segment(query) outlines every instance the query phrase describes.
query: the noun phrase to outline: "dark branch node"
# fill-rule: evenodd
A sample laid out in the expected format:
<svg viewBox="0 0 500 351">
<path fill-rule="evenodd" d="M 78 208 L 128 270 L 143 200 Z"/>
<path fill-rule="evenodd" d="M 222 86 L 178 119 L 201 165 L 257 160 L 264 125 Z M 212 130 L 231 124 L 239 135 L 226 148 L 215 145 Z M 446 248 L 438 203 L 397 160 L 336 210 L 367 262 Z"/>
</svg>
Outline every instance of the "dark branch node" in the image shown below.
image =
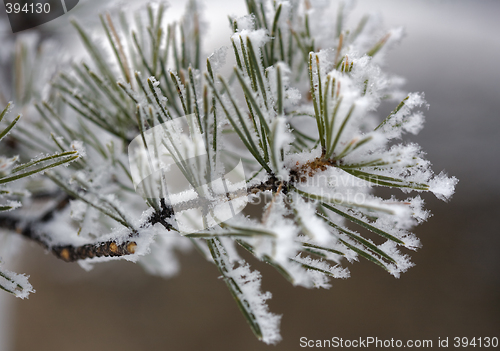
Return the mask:
<svg viewBox="0 0 500 351">
<path fill-rule="evenodd" d="M 160 210 L 158 211 L 153 212 L 151 216 L 148 221 L 152 225 L 159 223 L 163 225 L 167 230 L 170 230 L 174 227 L 166 221 L 174 215 L 174 211 L 172 206 L 170 205 L 166 205 L 165 200 L 166 199 L 162 198 L 160 200 Z"/>
</svg>

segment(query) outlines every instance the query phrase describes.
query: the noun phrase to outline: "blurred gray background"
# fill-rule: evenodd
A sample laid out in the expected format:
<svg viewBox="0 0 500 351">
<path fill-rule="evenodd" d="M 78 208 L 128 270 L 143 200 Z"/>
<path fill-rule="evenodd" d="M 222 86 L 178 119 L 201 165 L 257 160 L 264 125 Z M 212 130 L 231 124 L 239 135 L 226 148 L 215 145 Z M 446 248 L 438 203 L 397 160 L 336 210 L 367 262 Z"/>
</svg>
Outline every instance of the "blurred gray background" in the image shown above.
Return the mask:
<svg viewBox="0 0 500 351">
<path fill-rule="evenodd" d="M 270 309 L 282 315 L 282 342 L 273 348 L 255 340 L 214 266 L 206 262 L 195 252 L 181 255 L 182 268 L 179 276 L 166 280 L 145 274 L 140 267 L 128 262 L 120 262 L 98 265 L 88 274 L 78 266 L 59 261 L 34 244 L 28 243 L 24 249 L 25 259 L 18 271 L 27 272 L 37 292 L 24 302 L 8 296 L 8 307 L 12 313 L 9 322 L 12 350 L 266 350 L 300 350 L 299 338 L 328 339 L 336 336 L 351 339 L 371 336 L 383 339 L 433 339 L 436 345 L 438 337 L 500 337 L 500 236 L 498 221 L 500 210 L 499 154 L 500 146 L 500 1 L 363 0 L 357 3 L 352 19 L 373 11 L 381 12 L 387 26 L 404 26 L 408 37 L 387 56 L 387 70 L 407 78 L 406 91 L 424 91 L 431 108 L 425 112 L 427 121 L 423 132 L 406 140 L 417 141 L 427 153 L 437 172 L 444 170 L 460 179 L 455 196 L 448 204 L 432 197 L 423 195 L 434 217 L 414 230 L 424 246 L 411 256 L 416 265 L 397 280 L 365 260 L 350 266 L 351 279 L 333 281 L 331 290 L 311 290 L 291 287 L 276 271 L 250 258 L 252 265 L 263 273 L 263 289 L 273 292 Z M 207 17 L 211 23 L 206 51 L 228 43 L 227 13 L 244 14 L 243 1 L 210 1 L 207 5 Z M 66 17 L 54 21 L 48 31 L 65 25 Z M 184 6 L 180 1 L 173 6 L 172 17 Z M 393 106 L 383 106 L 382 115 Z"/>
</svg>

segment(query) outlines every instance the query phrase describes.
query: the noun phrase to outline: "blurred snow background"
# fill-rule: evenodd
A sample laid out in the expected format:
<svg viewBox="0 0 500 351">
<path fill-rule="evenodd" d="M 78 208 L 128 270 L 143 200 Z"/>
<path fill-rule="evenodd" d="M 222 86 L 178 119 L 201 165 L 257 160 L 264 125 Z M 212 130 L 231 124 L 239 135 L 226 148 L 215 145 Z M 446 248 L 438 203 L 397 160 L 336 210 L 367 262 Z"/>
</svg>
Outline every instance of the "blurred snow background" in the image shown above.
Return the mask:
<svg viewBox="0 0 500 351">
<path fill-rule="evenodd" d="M 352 278 L 334 282 L 332 289 L 323 291 L 293 288 L 272 269 L 250 260 L 263 274 L 263 289 L 273 292 L 270 309 L 284 315 L 282 322 L 283 340 L 274 350 L 299 350 L 299 338 L 304 336 L 310 339 L 353 338 L 376 336 L 380 338 L 413 339 L 464 336 L 497 336 L 500 329 L 500 237 L 497 223 L 500 210 L 500 163 L 500 23 L 497 18 L 500 13 L 500 2 L 493 0 L 375 0 L 359 0 L 352 16 L 353 24 L 365 13 L 379 12 L 387 27 L 404 25 L 407 35 L 403 42 L 388 55 L 386 69 L 407 78 L 406 90 L 424 92 L 430 108 L 426 113 L 426 127 L 418 136 L 409 137 L 423 147 L 437 172 L 443 169 L 460 179 L 454 198 L 447 205 L 427 195 L 427 206 L 435 216 L 415 230 L 424 247 L 412 255 L 416 266 L 396 280 L 374 265 L 363 262 L 350 266 Z M 29 243 L 25 247 L 26 258 L 19 270 L 31 275 L 31 282 L 38 292 L 24 302 L 4 294 L 0 295 L 0 313 L 9 308 L 11 316 L 3 319 L 10 332 L 0 335 L 6 350 L 192 350 L 257 350 L 269 348 L 254 338 L 215 269 L 195 253 L 183 255 L 180 275 L 168 281 L 146 275 L 139 266 L 124 262 L 101 265 L 88 274 L 78 266 L 65 263 L 45 254 L 37 245 Z M 244 1 L 206 0 L 205 17 L 210 24 L 204 49 L 207 55 L 220 46 L 229 44 L 228 14 L 244 14 Z M 40 32 L 72 45 L 76 43 L 67 15 L 37 28 Z M 70 14 L 85 21 L 105 2 L 82 0 Z M 174 1 L 168 14 L 173 20 L 181 15 L 185 1 Z M 75 55 L 78 47 L 72 46 L 60 55 Z M 395 106 L 383 106 L 382 117 Z M 6 16 L 0 4 L 1 19 Z"/>
</svg>

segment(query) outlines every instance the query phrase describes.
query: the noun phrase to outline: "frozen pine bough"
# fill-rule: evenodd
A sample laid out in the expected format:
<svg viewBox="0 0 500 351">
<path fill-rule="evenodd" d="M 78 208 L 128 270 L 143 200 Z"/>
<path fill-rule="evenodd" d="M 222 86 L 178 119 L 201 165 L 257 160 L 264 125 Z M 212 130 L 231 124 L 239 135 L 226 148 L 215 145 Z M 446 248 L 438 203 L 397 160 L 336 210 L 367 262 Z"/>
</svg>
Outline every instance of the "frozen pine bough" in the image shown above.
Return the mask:
<svg viewBox="0 0 500 351">
<path fill-rule="evenodd" d="M 410 229 L 429 217 L 419 193 L 430 191 L 445 202 L 452 196 L 457 180 L 442 173 L 435 175 L 418 144 L 402 142 L 405 133 L 419 133 L 425 119 L 420 111 L 427 106 L 422 93 L 403 93 L 400 79 L 384 72 L 380 67 L 387 50 L 401 39 L 402 29 L 384 30 L 375 17 L 365 17 L 351 29 L 346 27 L 350 7 L 341 3 L 333 8 L 328 2 L 246 0 L 249 15 L 229 18 L 232 33 L 225 45 L 204 59 L 201 34 L 207 26 L 199 2 L 190 0 L 181 21 L 165 24 L 164 15 L 167 7 L 164 3 L 151 4 L 133 17 L 128 11 L 101 15 L 101 27 L 90 30 L 77 21 L 72 22 L 86 51 L 86 58 L 63 69 L 48 87 L 48 99 L 33 102 L 38 114 L 32 117 L 34 126 L 48 135 L 37 147 L 37 152 L 50 153 L 74 150 L 82 157 L 67 166 L 44 172 L 44 182 L 56 200 L 43 215 L 25 220 L 13 216 L 0 222 L 38 242 L 64 261 L 77 261 L 85 268 L 110 259 L 124 259 L 138 262 L 150 273 L 168 277 L 179 271 L 175 253 L 194 247 L 218 268 L 230 292 L 256 336 L 270 345 L 280 340 L 280 317 L 269 311 L 266 302 L 272 294 L 260 290 L 261 275 L 237 254 L 244 250 L 277 269 L 291 284 L 312 288 L 330 288 L 329 279 L 350 277 L 346 262 L 368 260 L 396 277 L 412 266 L 408 253 L 421 245 Z M 393 103 L 394 109 L 387 117 L 375 113 L 383 100 Z M 398 188 L 389 199 L 375 195 L 376 187 Z"/>
</svg>

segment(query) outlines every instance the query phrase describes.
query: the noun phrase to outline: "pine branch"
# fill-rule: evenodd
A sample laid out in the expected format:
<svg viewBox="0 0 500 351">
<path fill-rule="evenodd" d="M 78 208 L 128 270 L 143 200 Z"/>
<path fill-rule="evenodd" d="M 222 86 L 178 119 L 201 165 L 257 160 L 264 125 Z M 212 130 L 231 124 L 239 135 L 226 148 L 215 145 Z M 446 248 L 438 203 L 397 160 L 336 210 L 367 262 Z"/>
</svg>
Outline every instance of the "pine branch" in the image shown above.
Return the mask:
<svg viewBox="0 0 500 351">
<path fill-rule="evenodd" d="M 419 192 L 430 191 L 445 200 L 452 195 L 457 179 L 434 174 L 417 145 L 390 144 L 406 132 L 417 133 L 423 124 L 423 115 L 414 109 L 426 104 L 422 94 L 410 93 L 381 123 L 374 114 L 381 100 L 398 92 L 399 88 L 375 61 L 397 38 L 397 30 L 381 38 L 376 30 L 366 30 L 367 17 L 363 18 L 353 32 L 345 28 L 346 7 L 341 4 L 335 16 L 307 1 L 296 7 L 287 2 L 246 0 L 249 15 L 229 18 L 233 32 L 231 43 L 236 64 L 228 77 L 222 77 L 220 68 L 226 60 L 223 48 L 213 53 L 201 68 L 203 20 L 197 1 L 190 0 L 185 15 L 178 22 L 165 24 L 163 3 L 156 7 L 148 5 L 132 19 L 120 12 L 121 29 L 115 26 L 112 14 L 101 15 L 101 32 L 107 39 L 106 48 L 92 39 L 87 28 L 72 22 L 91 60 L 59 74 L 50 87 L 57 93 L 47 101 L 34 104 L 41 117 L 36 131 L 29 126 L 16 128 L 15 139 L 20 143 L 48 154 L 16 167 L 14 158 L 0 158 L 1 185 L 64 164 L 69 166 L 45 175 L 68 195 L 41 217 L 26 221 L 10 215 L 0 216 L 0 227 L 16 231 L 47 249 L 65 262 L 104 257 L 126 257 L 137 252 L 141 238 L 162 230 L 185 236 L 218 268 L 254 334 L 268 344 L 279 341 L 279 317 L 268 313 L 265 301 L 270 295 L 259 293 L 260 275 L 243 263 L 236 265 L 230 245 L 235 244 L 276 269 L 294 285 L 329 288 L 328 278 L 346 278 L 349 272 L 337 265 L 343 260 L 354 261 L 361 256 L 396 276 L 413 265 L 398 248 L 415 249 L 420 244 L 407 228 L 427 218 L 419 195 L 402 201 L 375 197 L 370 189 L 374 185 Z M 81 246 L 68 245 L 48 232 L 42 233 L 36 229 L 56 219 L 55 213 L 66 207 L 70 198 L 78 209 L 72 218 L 83 227 L 87 217 L 97 212 L 99 226 L 119 226 L 119 240 L 90 239 Z M 238 214 L 250 199 L 266 201 L 259 219 Z M 89 149 L 90 158 L 67 149 L 75 144 Z M 176 246 L 157 237 L 162 254 Z M 140 224 L 131 219 L 141 214 L 132 211 L 149 207 Z M 19 116 L 0 133 L 0 138 L 6 136 L 19 121 Z M 250 178 L 229 179 L 232 172 L 244 172 Z M 0 205 L 0 210 L 9 210 L 16 206 L 13 201 Z M 182 222 L 188 222 L 198 229 L 186 233 Z M 185 180 L 183 192 L 170 188 Z M 375 235 L 356 233 L 351 224 Z M 13 197 L 17 195 L 0 189 L 0 196 Z M 160 259 L 152 271 L 164 270 Z M 19 90 L 20 95 L 32 96 L 31 92 Z M 327 27 L 334 35 L 323 35 Z M 105 58 L 106 49 L 114 54 Z M 234 167 L 233 160 L 244 168 Z"/>
<path fill-rule="evenodd" d="M 40 226 L 52 220 L 56 212 L 63 210 L 68 205 L 71 198 L 65 195 L 54 207 L 48 210 L 39 218 L 26 222 L 25 218 L 18 218 L 10 216 L 0 216 L 0 228 L 11 230 L 16 232 L 26 238 L 39 244 L 60 259 L 67 262 L 73 262 L 79 260 L 96 257 L 116 257 L 126 255 L 134 254 L 135 248 L 137 244 L 132 240 L 123 242 L 109 241 L 92 243 L 80 246 L 64 245 L 54 245 L 51 240 L 50 233 L 40 233 L 38 229 Z"/>
</svg>

